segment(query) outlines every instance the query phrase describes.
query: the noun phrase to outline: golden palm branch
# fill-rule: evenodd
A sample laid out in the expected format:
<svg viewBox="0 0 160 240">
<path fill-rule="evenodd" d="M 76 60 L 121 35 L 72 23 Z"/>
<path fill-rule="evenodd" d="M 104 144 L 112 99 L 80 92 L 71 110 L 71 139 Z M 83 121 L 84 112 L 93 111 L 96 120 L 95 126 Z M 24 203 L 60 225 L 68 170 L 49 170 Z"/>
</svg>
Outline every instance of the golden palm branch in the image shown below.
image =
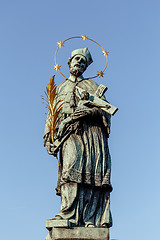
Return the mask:
<svg viewBox="0 0 160 240">
<path fill-rule="evenodd" d="M 46 98 L 42 97 L 42 98 L 45 102 L 45 104 L 49 111 L 48 119 L 49 121 L 48 125 L 51 138 L 52 142 L 53 144 L 54 142 L 54 134 L 59 118 L 59 114 L 62 109 L 63 103 L 60 104 L 61 101 L 62 103 L 62 100 L 60 100 L 55 103 L 56 93 L 56 89 L 57 89 L 56 85 L 54 81 L 55 75 L 49 80 L 48 87 L 46 87 L 46 91 L 45 92 Z"/>
</svg>

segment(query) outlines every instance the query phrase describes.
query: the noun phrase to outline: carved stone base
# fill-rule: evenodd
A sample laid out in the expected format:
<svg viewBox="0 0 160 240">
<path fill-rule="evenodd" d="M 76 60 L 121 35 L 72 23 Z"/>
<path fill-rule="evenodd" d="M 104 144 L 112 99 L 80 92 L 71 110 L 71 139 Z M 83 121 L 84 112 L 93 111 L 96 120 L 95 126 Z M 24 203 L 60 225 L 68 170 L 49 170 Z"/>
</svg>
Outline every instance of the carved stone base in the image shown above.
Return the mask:
<svg viewBox="0 0 160 240">
<path fill-rule="evenodd" d="M 48 236 L 47 234 L 46 240 L 109 240 L 109 229 L 107 228 L 99 228 L 79 227 L 71 227 L 69 221 L 63 220 L 62 219 L 60 224 L 59 222 L 59 226 L 57 222 L 61 221 L 60 220 L 56 221 L 57 220 L 47 220 L 46 222 L 46 226 L 49 231 Z M 54 226 L 54 227 L 52 226 L 53 224 Z M 67 225 L 68 222 L 68 227 Z"/>
<path fill-rule="evenodd" d="M 46 227 L 49 231 L 53 228 L 70 228 L 71 226 L 71 224 L 69 220 L 65 220 L 61 219 L 63 220 L 47 220 L 46 223 Z"/>
</svg>

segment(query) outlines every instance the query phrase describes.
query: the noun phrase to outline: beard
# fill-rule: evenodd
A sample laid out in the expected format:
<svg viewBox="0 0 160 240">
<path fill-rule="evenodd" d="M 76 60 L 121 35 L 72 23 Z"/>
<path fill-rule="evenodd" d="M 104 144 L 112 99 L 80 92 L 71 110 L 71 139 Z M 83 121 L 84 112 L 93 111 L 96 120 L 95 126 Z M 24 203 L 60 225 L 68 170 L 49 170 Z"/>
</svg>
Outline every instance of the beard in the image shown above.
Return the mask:
<svg viewBox="0 0 160 240">
<path fill-rule="evenodd" d="M 70 73 L 75 76 L 78 77 L 82 75 L 85 70 L 86 69 L 82 69 L 80 66 L 76 65 L 72 67 L 70 67 Z"/>
</svg>

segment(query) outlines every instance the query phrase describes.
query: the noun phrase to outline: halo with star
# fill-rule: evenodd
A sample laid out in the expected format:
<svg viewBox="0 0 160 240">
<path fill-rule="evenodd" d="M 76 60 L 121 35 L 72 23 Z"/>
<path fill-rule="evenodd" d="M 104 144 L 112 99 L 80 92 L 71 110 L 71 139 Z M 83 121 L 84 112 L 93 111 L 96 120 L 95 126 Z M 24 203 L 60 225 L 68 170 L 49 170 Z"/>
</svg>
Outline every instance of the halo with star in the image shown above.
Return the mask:
<svg viewBox="0 0 160 240">
<path fill-rule="evenodd" d="M 67 79 L 67 78 L 61 71 L 61 66 L 57 63 L 56 59 L 58 50 L 63 47 L 64 47 L 64 43 L 72 39 L 81 39 L 85 41 L 85 40 L 89 41 L 88 40 L 93 42 L 99 46 L 102 50 L 102 55 L 104 55 L 106 59 L 106 61 L 105 68 L 103 70 L 99 71 L 98 72 L 95 76 L 89 78 L 87 79 L 91 79 L 99 77 L 99 78 L 104 76 L 104 73 L 107 67 L 108 63 L 108 54 L 109 52 L 105 51 L 107 50 L 104 50 L 102 46 L 94 40 L 90 38 L 85 35 L 81 36 L 77 36 L 68 38 L 63 41 L 57 42 L 57 48 L 55 54 L 55 63 L 54 68 L 55 70 L 60 72 L 61 75 Z"/>
</svg>

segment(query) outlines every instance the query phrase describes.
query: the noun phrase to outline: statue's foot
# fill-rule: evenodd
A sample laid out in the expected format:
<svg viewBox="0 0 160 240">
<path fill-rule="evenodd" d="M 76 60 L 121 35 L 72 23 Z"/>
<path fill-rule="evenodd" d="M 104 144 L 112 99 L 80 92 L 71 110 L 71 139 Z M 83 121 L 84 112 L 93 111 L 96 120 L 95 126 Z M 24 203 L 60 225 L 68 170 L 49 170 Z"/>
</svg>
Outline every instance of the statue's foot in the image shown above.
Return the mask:
<svg viewBox="0 0 160 240">
<path fill-rule="evenodd" d="M 109 228 L 109 224 L 105 223 L 104 223 L 100 226 L 104 228 Z"/>
<path fill-rule="evenodd" d="M 91 222 L 86 222 L 85 225 L 85 227 L 94 228 L 95 228 L 95 225 Z"/>
<path fill-rule="evenodd" d="M 62 220 L 63 218 L 61 216 L 57 215 L 55 217 L 50 220 Z"/>
<path fill-rule="evenodd" d="M 76 220 L 74 219 L 69 219 L 70 222 L 76 226 L 77 224 Z"/>
</svg>

